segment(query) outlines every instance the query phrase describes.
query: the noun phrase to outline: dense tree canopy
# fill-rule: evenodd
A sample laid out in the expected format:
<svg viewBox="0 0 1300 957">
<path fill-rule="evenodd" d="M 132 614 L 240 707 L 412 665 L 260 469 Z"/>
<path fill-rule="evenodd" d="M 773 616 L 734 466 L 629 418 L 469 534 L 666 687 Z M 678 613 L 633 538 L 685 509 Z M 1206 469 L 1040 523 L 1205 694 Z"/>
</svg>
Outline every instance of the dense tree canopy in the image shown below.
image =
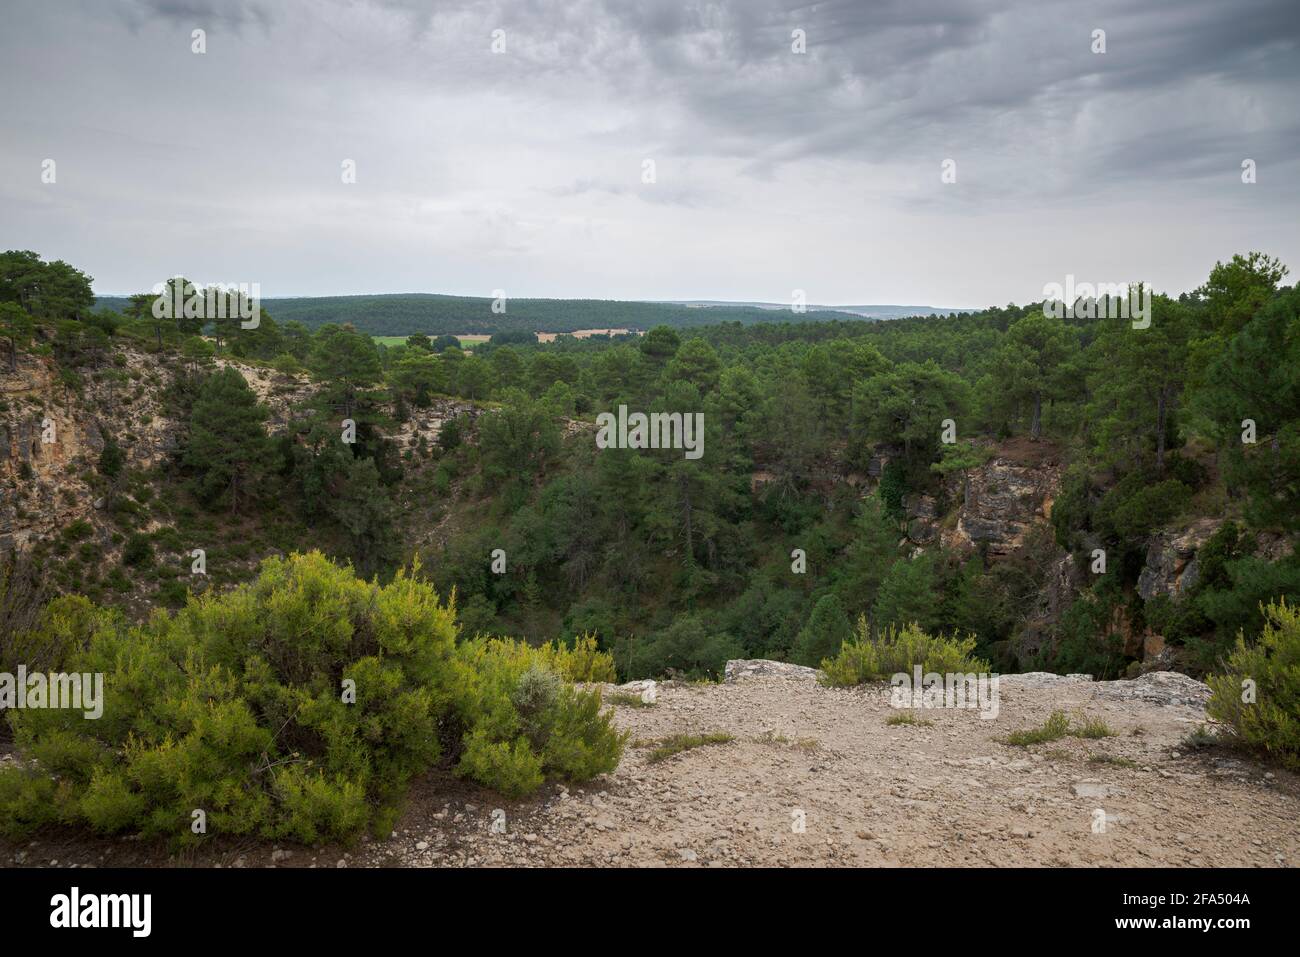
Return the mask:
<svg viewBox="0 0 1300 957">
<path fill-rule="evenodd" d="M 712 322 L 664 324 L 676 313 L 637 312 L 642 337 L 536 340 L 521 318 L 576 329 L 593 323 L 582 307 L 561 314 L 512 299 L 505 315 L 456 314 L 455 328 L 391 317 L 401 340 L 378 341 L 347 322 L 321 322 L 290 309 L 252 328 L 156 322 L 146 296 L 114 312 L 88 313 L 88 278 L 65 264 L 14 251 L 0 256 L 0 331 L 12 368 L 28 350 L 57 358 L 69 383 L 113 369 L 119 344 L 152 351 L 175 365 L 166 396 L 183 441 L 159 473 L 207 513 L 261 525 L 277 549 L 316 543 L 383 577 L 418 548 L 439 588 L 456 594 L 466 627 L 539 639 L 595 634 L 628 677 L 675 671 L 716 674 L 726 654 L 814 660 L 833 651 L 860 618 L 870 633 L 904 624 L 976 636 L 979 653 L 1003 668 L 1040 667 L 1116 674 L 1135 662 L 1114 636 L 1154 627 L 1196 667 L 1210 667 L 1240 630 L 1262 628 L 1258 605 L 1300 588 L 1300 561 L 1285 546 L 1300 528 L 1300 298 L 1279 262 L 1256 252 L 1216 265 L 1200 290 L 1153 297 L 1149 326 L 1097 309 L 1054 311 L 1039 303 L 881 322 L 766 313 L 759 322 L 702 309 Z M 972 478 L 1011 446 L 1034 469 L 1039 458 L 1060 464 L 1060 487 L 1050 505 L 1050 526 L 1028 531 L 1010 555 L 948 545 L 974 495 Z M 1138 587 L 1154 538 L 1201 518 L 1236 529 L 1209 544 L 1195 588 L 1177 600 Z M 701 457 L 688 459 L 680 448 L 595 448 L 596 415 L 618 410 L 703 416 Z M 147 506 L 125 490 L 113 503 L 136 534 Z M 1047 612 L 1041 604 L 1067 566 L 1075 569 L 1068 596 Z M 260 400 L 231 362 L 272 374 Z M 267 407 L 281 393 L 292 397 L 271 438 Z M 353 302 L 358 320 L 385 308 L 378 297 Z M 115 489 L 146 480 L 118 461 Z M 493 332 L 489 342 L 456 342 L 442 332 Z M 165 520 L 199 525 L 182 503 Z M 1105 574 L 1090 571 L 1097 550 L 1107 554 Z"/>
</svg>

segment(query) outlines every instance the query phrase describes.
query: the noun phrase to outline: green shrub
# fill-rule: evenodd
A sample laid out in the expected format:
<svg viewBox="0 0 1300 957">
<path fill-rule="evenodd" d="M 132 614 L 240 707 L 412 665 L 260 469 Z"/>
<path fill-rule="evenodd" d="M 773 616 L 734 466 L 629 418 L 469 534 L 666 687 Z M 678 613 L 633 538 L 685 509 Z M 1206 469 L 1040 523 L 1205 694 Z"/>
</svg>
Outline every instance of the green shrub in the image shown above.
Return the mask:
<svg viewBox="0 0 1300 957">
<path fill-rule="evenodd" d="M 140 505 L 127 495 L 114 495 L 109 500 L 107 510 L 115 522 L 120 526 L 129 528 L 137 524 L 144 514 L 143 510 Z"/>
<path fill-rule="evenodd" d="M 1106 737 L 1116 736 L 1117 732 L 1110 728 L 1103 719 L 1093 717 L 1084 719 L 1080 724 L 1072 727 L 1071 734 L 1076 737 L 1087 739 L 1098 739 Z"/>
<path fill-rule="evenodd" d="M 1123 640 L 1117 629 L 1117 610 L 1123 607 L 1124 594 L 1119 588 L 1103 584 L 1083 593 L 1064 610 L 1058 628 L 1058 638 L 1055 648 L 1046 643 L 1040 650 L 1038 663 L 1041 668 L 1058 673 L 1090 673 L 1105 679 L 1119 676 L 1126 660 L 1123 650 Z"/>
<path fill-rule="evenodd" d="M 122 561 L 124 565 L 130 566 L 147 565 L 151 561 L 153 556 L 152 543 L 148 535 L 141 533 L 132 533 L 127 539 L 122 554 Z"/>
<path fill-rule="evenodd" d="M 544 773 L 541 761 L 521 736 L 511 741 L 495 740 L 483 729 L 476 729 L 466 739 L 466 748 L 458 769 L 461 774 L 483 782 L 510 797 L 518 797 L 531 792 L 544 782 Z"/>
<path fill-rule="evenodd" d="M 156 600 L 161 604 L 170 608 L 181 608 L 185 603 L 189 594 L 188 586 L 178 579 L 171 579 L 161 583 L 156 593 Z"/>
<path fill-rule="evenodd" d="M 886 719 L 885 724 L 888 726 L 911 725 L 920 726 L 933 726 L 934 722 L 927 719 L 918 719 L 913 711 L 900 711 L 892 714 Z"/>
<path fill-rule="evenodd" d="M 616 767 L 625 740 L 600 713 L 600 695 L 576 691 L 549 662 L 576 657 L 493 639 L 456 646 L 454 613 L 419 576 L 418 564 L 381 588 L 315 553 L 265 560 L 257 580 L 226 593 L 195 598 L 176 614 L 158 612 L 144 625 L 132 626 L 81 599 L 52 604 L 47 629 L 70 645 L 67 670 L 104 674 L 102 718 L 87 721 L 79 710 L 23 710 L 9 714 L 23 764 L 0 771 L 0 830 L 15 837 L 43 824 L 63 823 L 191 842 L 192 811 L 205 810 L 208 834 L 240 834 L 308 842 L 349 838 L 365 826 L 384 832 L 392 826 L 409 779 L 438 762 L 446 743 L 461 773 L 512 795 L 526 794 L 551 775 L 583 780 Z"/>
<path fill-rule="evenodd" d="M 641 695 L 628 692 L 620 692 L 616 691 L 603 696 L 603 703 L 610 705 L 638 708 L 649 708 L 655 706 L 650 702 L 644 699 Z"/>
<path fill-rule="evenodd" d="M 169 553 L 176 553 L 187 551 L 185 544 L 179 532 L 174 527 L 168 526 L 156 530 L 152 535 L 153 544 L 162 552 Z"/>
<path fill-rule="evenodd" d="M 555 672 L 535 664 L 521 675 L 509 697 L 519 718 L 520 730 L 536 750 L 544 746 L 549 737 L 550 728 L 546 717 L 553 711 L 560 692 L 560 678 Z"/>
<path fill-rule="evenodd" d="M 1072 724 L 1064 711 L 1055 710 L 1041 727 L 1012 732 L 1003 739 L 1003 743 L 1021 747 L 1053 741 L 1067 736 L 1093 740 L 1117 735 L 1117 732 L 1112 729 L 1100 718 L 1081 716 L 1078 724 Z"/>
<path fill-rule="evenodd" d="M 1227 735 L 1245 746 L 1260 750 L 1289 768 L 1300 769 L 1300 610 L 1282 599 L 1265 607 L 1265 624 L 1258 640 L 1248 645 L 1242 633 L 1227 660 L 1224 673 L 1208 677 L 1208 683 L 1213 693 L 1207 707 L 1207 714 L 1224 725 Z M 1253 701 L 1246 691 L 1248 682 L 1253 682 Z"/>
<path fill-rule="evenodd" d="M 109 436 L 99 457 L 97 467 L 99 472 L 106 477 L 114 478 L 121 474 L 126 457 L 124 452 L 113 437 Z"/>
<path fill-rule="evenodd" d="M 92 602 L 79 595 L 64 595 L 54 599 L 40 609 L 33 626 L 13 632 L 0 650 L 0 669 L 12 673 L 20 662 L 31 672 L 65 671 L 68 661 L 86 648 L 97 631 L 111 629 L 117 625 L 119 617 L 116 613 L 96 608 Z"/>
<path fill-rule="evenodd" d="M 987 673 L 991 671 L 989 663 L 972 655 L 976 645 L 975 637 L 961 638 L 929 635 L 913 624 L 898 628 L 887 628 L 873 639 L 865 618 L 860 618 L 853 638 L 844 643 L 836 657 L 823 660 L 821 667 L 824 674 L 823 683 L 830 686 L 852 686 L 871 681 L 888 680 L 895 674 L 904 673 L 911 675 L 916 665 L 920 665 L 925 673 Z"/>
<path fill-rule="evenodd" d="M 83 519 L 78 519 L 68 524 L 63 530 L 62 535 L 65 540 L 70 541 L 79 541 L 88 538 L 93 532 L 93 526 L 87 521 Z"/>
<path fill-rule="evenodd" d="M 647 759 L 648 763 L 658 763 L 685 751 L 708 745 L 729 743 L 735 739 L 732 734 L 725 732 L 711 732 L 702 734 L 676 734 L 659 740 L 635 742 L 639 746 L 653 748 Z"/>
<path fill-rule="evenodd" d="M 26 555 L 20 553 L 0 557 L 0 671 L 13 672 L 18 663 L 25 661 L 19 645 L 25 635 L 36 623 L 51 593 L 50 585 L 44 569 L 45 556 L 41 549 L 45 546 L 39 545 Z"/>
<path fill-rule="evenodd" d="M 1141 470 L 1129 474 L 1104 496 L 1095 511 L 1093 520 L 1097 527 L 1117 539 L 1124 540 L 1143 539 L 1174 520 L 1190 498 L 1191 491 L 1184 483 L 1172 478 L 1157 482 L 1154 476 Z"/>
<path fill-rule="evenodd" d="M 513 797 L 530 792 L 550 776 L 582 781 L 616 768 L 627 736 L 614 728 L 609 714 L 602 714 L 600 693 L 579 690 L 561 681 L 561 669 L 554 666 L 559 653 L 554 646 L 533 647 L 517 640 L 478 637 L 455 648 L 453 706 L 465 733 L 464 750 L 457 767 L 459 773 Z"/>
<path fill-rule="evenodd" d="M 1041 727 L 1012 732 L 1005 739 L 1005 743 L 1016 746 L 1026 746 L 1053 741 L 1067 736 L 1070 732 L 1070 725 L 1068 716 L 1064 711 L 1056 710 L 1049 717 Z"/>
<path fill-rule="evenodd" d="M 588 633 L 575 637 L 570 645 L 557 640 L 551 644 L 542 646 L 539 651 L 544 661 L 567 680 L 575 682 L 594 682 L 615 683 L 617 679 L 614 660 L 611 654 L 599 650 L 597 637 Z"/>
<path fill-rule="evenodd" d="M 1186 751 L 1200 751 L 1217 746 L 1223 743 L 1219 736 L 1204 725 L 1200 724 L 1181 739 L 1181 747 Z"/>
<path fill-rule="evenodd" d="M 125 593 L 130 591 L 132 586 L 130 580 L 123 571 L 120 566 L 115 566 L 104 576 L 104 584 L 118 592 Z"/>
<path fill-rule="evenodd" d="M 699 616 L 687 614 L 679 617 L 666 629 L 643 641 L 626 640 L 619 645 L 624 672 L 631 678 L 647 678 L 669 673 L 681 674 L 693 678 L 717 678 L 723 670 L 727 660 L 744 657 L 744 649 L 732 636 L 711 631 Z"/>
<path fill-rule="evenodd" d="M 1294 554 L 1276 562 L 1269 562 L 1259 557 L 1247 556 L 1226 561 L 1221 565 L 1220 586 L 1197 587 L 1192 603 L 1195 610 L 1212 625 L 1213 636 L 1188 638 L 1187 645 L 1197 665 L 1207 672 L 1218 671 L 1224 657 L 1230 653 L 1239 634 L 1259 634 L 1265 626 L 1264 611 L 1267 605 L 1285 597 L 1300 594 L 1300 557 Z"/>
<path fill-rule="evenodd" d="M 791 651 L 791 660 L 804 665 L 814 666 L 820 661 L 837 653 L 843 642 L 851 638 L 852 627 L 838 597 L 832 593 L 820 598 L 814 607 L 807 624 L 798 634 Z"/>
<path fill-rule="evenodd" d="M 894 522 L 901 522 L 905 515 L 903 501 L 907 491 L 906 469 L 902 461 L 892 457 L 886 464 L 882 472 L 878 493 L 885 513 Z"/>
</svg>

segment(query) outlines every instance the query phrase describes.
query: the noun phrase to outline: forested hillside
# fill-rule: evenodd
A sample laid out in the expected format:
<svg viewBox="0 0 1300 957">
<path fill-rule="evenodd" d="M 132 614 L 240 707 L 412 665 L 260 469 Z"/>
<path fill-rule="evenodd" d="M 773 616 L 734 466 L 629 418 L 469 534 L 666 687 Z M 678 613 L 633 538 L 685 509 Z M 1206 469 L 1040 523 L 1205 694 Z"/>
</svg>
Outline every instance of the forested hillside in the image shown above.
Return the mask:
<svg viewBox="0 0 1300 957">
<path fill-rule="evenodd" d="M 834 317 L 856 319 L 856 314 L 814 309 L 796 314 L 786 307 L 784 313 L 757 306 L 697 305 L 605 300 L 507 298 L 493 310 L 494 299 L 423 294 L 282 298 L 265 299 L 261 305 L 282 321 L 295 321 L 313 330 L 327 324 L 352 324 L 356 330 L 379 336 L 497 333 L 569 332 L 587 329 L 627 328 L 643 331 L 660 324 L 682 329 L 729 321 L 747 324 L 788 321 L 792 315 L 811 322 Z M 122 312 L 131 310 L 132 297 L 97 297 L 95 307 Z"/>
<path fill-rule="evenodd" d="M 682 332 L 660 325 L 635 341 L 562 340 L 548 345 L 488 343 L 470 354 L 420 336 L 388 349 L 348 326 L 308 327 L 266 308 L 256 329 L 93 309 L 88 278 L 66 264 L 8 252 L 0 261 L 5 369 L 3 541 L 11 554 L 6 616 L 30 622 L 55 592 L 78 593 L 136 615 L 249 579 L 264 556 L 318 548 L 386 581 L 416 551 L 439 594 L 455 597 L 460 634 L 507 634 L 536 643 L 593 634 L 625 677 L 715 674 L 728 657 L 766 657 L 815 664 L 834 653 L 860 619 L 870 632 L 913 622 L 926 632 L 974 636 L 978 653 L 1002 670 L 1041 669 L 1114 677 L 1154 668 L 1209 672 L 1241 633 L 1249 640 L 1262 629 L 1261 603 L 1300 591 L 1300 291 L 1284 285 L 1285 267 L 1257 253 L 1215 265 L 1198 290 L 1154 298 L 1150 328 L 1082 308 L 1055 320 L 1037 302 L 967 315 L 874 322 L 725 322 Z M 703 457 L 691 460 L 678 449 L 598 448 L 596 416 L 619 409 L 703 413 Z M 204 549 L 206 574 L 194 574 L 192 550 Z M 58 426 L 56 442 L 41 442 L 43 420 Z M 47 594 L 30 569 L 46 571 Z"/>
</svg>

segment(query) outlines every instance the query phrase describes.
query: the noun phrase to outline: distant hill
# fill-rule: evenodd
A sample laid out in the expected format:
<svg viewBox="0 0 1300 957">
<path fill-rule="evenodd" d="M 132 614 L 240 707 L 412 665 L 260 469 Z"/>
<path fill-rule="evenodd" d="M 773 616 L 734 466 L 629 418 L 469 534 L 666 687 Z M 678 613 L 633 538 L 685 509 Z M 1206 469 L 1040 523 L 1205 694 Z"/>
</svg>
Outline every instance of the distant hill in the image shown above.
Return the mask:
<svg viewBox="0 0 1300 957">
<path fill-rule="evenodd" d="M 262 299 L 262 308 L 278 322 L 295 320 L 313 329 L 327 323 L 348 324 L 373 335 L 403 336 L 415 333 L 438 334 L 488 333 L 514 331 L 541 332 L 571 332 L 584 329 L 621 328 L 645 331 L 659 324 L 683 328 L 733 321 L 744 324 L 839 319 L 881 318 L 948 313 L 933 307 L 889 306 L 808 307 L 806 313 L 792 313 L 788 304 L 709 301 L 679 302 L 655 302 L 579 299 L 508 299 L 505 314 L 493 314 L 491 298 L 406 293 L 377 295 L 277 298 Z M 124 296 L 99 296 L 95 306 L 122 311 L 129 300 Z"/>
<path fill-rule="evenodd" d="M 973 309 L 908 305 L 873 304 L 863 305 L 833 305 L 809 304 L 807 308 L 808 314 L 829 312 L 846 313 L 869 319 L 892 319 L 917 316 L 944 315 L 973 312 L 978 311 Z M 714 308 L 745 308 L 790 311 L 790 303 L 756 302 L 740 302 L 705 300 L 686 300 L 682 301 L 668 301 L 664 304 Z"/>
</svg>

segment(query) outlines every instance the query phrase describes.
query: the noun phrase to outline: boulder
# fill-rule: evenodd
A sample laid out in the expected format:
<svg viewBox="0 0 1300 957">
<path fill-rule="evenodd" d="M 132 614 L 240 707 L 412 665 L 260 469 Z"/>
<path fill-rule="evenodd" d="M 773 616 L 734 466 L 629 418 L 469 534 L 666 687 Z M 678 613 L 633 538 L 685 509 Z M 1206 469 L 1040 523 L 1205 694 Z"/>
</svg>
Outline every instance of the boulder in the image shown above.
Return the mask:
<svg viewBox="0 0 1300 957">
<path fill-rule="evenodd" d="M 617 686 L 617 690 L 624 693 L 635 695 L 641 699 L 645 704 L 655 704 L 657 700 L 657 682 L 652 679 L 644 679 L 628 682 Z"/>
<path fill-rule="evenodd" d="M 800 680 L 810 680 L 818 678 L 821 674 L 818 669 L 793 664 L 762 659 L 734 659 L 726 662 L 724 673 L 724 681 L 731 684 L 741 678 L 760 677 L 775 677 Z"/>
</svg>

